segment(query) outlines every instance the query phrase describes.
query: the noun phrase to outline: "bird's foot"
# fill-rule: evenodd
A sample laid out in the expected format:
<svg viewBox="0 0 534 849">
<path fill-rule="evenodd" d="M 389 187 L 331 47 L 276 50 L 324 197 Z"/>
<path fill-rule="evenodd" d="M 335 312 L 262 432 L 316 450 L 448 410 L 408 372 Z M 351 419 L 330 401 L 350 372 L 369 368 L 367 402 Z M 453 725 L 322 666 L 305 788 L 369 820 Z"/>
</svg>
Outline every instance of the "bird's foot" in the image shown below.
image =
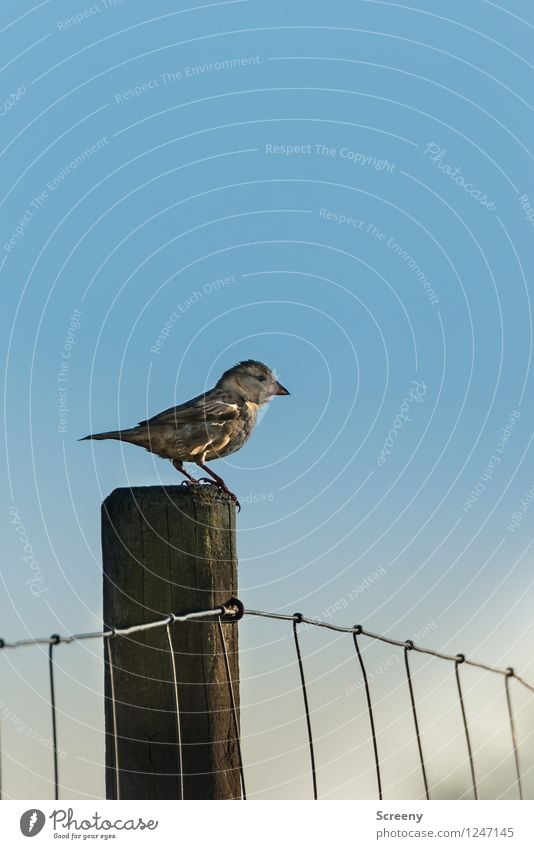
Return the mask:
<svg viewBox="0 0 534 849">
<path fill-rule="evenodd" d="M 242 508 L 239 501 L 234 493 L 227 488 L 224 482 L 220 481 L 220 482 L 208 477 L 202 477 L 197 480 L 200 482 L 205 482 L 214 485 L 222 492 L 228 496 L 233 502 L 236 506 L 239 513 Z"/>
</svg>

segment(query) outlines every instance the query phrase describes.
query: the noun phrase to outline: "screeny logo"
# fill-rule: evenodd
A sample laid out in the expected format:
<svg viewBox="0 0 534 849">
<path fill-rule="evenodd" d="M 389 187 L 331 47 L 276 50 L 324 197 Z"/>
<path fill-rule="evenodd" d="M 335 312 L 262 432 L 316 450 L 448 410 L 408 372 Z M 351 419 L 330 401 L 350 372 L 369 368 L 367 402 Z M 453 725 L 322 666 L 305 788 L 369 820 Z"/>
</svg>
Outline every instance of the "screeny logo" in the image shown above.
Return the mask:
<svg viewBox="0 0 534 849">
<path fill-rule="evenodd" d="M 23 813 L 20 819 L 20 828 L 23 835 L 27 837 L 33 837 L 40 833 L 45 823 L 45 815 L 41 810 L 35 809 L 30 809 Z"/>
</svg>

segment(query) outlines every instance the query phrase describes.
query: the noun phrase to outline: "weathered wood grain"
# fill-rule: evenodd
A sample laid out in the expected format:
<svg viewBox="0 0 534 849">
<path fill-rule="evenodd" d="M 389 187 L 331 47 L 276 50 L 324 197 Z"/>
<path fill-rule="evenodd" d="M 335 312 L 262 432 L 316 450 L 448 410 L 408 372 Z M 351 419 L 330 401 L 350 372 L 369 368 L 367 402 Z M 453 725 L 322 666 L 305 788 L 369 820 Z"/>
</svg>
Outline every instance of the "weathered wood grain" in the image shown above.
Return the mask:
<svg viewBox="0 0 534 849">
<path fill-rule="evenodd" d="M 215 607 L 237 595 L 237 564 L 235 550 L 235 506 L 213 486 L 138 487 L 117 489 L 102 504 L 104 626 L 122 627 L 152 621 L 172 612 L 178 614 Z M 120 799 L 180 799 L 180 784 L 174 688 L 166 627 L 110 640 L 114 670 L 120 777 Z M 179 691 L 185 799 L 217 799 L 240 798 L 239 765 L 226 671 L 217 622 L 193 622 L 171 624 Z M 106 744 L 106 797 L 116 798 L 115 766 L 109 668 L 106 662 L 105 696 Z M 238 636 L 236 624 L 223 624 L 236 700 L 239 706 Z"/>
</svg>

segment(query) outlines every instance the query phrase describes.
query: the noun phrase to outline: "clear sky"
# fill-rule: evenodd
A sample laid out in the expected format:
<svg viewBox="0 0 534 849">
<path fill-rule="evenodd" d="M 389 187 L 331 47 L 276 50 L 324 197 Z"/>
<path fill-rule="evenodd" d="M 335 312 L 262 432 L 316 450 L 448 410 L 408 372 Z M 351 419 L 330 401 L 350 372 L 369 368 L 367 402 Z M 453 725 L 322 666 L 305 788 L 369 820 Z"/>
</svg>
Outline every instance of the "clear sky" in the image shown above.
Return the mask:
<svg viewBox="0 0 534 849">
<path fill-rule="evenodd" d="M 244 503 L 238 521 L 240 596 L 248 607 L 325 617 L 507 666 L 534 680 L 532 607 L 533 431 L 531 278 L 534 270 L 532 7 L 524 0 L 505 3 L 418 0 L 409 5 L 371 0 L 319 3 L 240 0 L 219 3 L 3 0 L 0 12 L 2 63 L 0 92 L 2 348 L 5 365 L 5 428 L 1 636 L 9 638 L 101 627 L 100 501 L 117 486 L 179 483 L 170 464 L 129 445 L 77 443 L 88 432 L 126 426 L 201 392 L 240 358 L 259 358 L 275 370 L 292 395 L 274 399 L 246 448 L 214 466 Z M 251 789 L 259 796 L 309 794 L 305 740 L 290 633 L 271 623 L 246 622 L 241 626 L 245 748 L 251 767 Z M 344 641 L 306 632 L 302 641 L 312 680 L 325 796 L 374 795 L 373 775 L 354 779 L 353 751 L 372 767 L 361 691 L 346 693 L 357 678 L 353 655 Z M 5 792 L 14 797 L 50 796 L 50 752 L 26 730 L 50 737 L 45 653 L 35 648 L 0 657 Z M 102 795 L 101 647 L 93 644 L 62 649 L 58 684 L 64 797 Z M 389 763 L 386 784 L 390 798 L 421 793 L 401 667 L 388 650 L 368 646 L 370 669 L 389 663 L 375 683 Z M 423 660 L 417 684 L 426 695 L 426 740 L 438 795 L 469 790 L 460 727 L 435 661 Z M 472 679 L 470 710 L 477 716 L 482 774 L 488 773 L 487 795 L 514 794 L 503 694 L 488 682 Z M 522 746 L 533 731 L 532 707 L 517 693 Z M 458 748 L 446 746 L 449 716 Z M 22 534 L 31 546 L 32 560 L 23 560 Z M 404 711 L 395 725 L 398 698 Z"/>
</svg>

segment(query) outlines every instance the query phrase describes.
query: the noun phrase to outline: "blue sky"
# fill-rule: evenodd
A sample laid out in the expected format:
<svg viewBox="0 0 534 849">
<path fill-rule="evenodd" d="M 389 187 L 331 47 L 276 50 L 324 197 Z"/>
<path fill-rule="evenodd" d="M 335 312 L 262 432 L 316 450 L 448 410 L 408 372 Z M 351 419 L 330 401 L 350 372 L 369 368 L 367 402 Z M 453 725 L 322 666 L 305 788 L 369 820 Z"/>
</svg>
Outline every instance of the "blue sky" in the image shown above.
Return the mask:
<svg viewBox="0 0 534 849">
<path fill-rule="evenodd" d="M 248 446 L 215 466 L 245 504 L 238 518 L 241 596 L 248 607 L 319 615 L 334 605 L 332 620 L 411 638 L 428 625 L 427 644 L 516 668 L 533 680 L 531 526 L 532 449 L 531 294 L 533 226 L 531 8 L 516 0 L 502 8 L 490 2 L 406 5 L 372 0 L 316 5 L 245 0 L 201 5 L 153 1 L 148 12 L 141 3 L 10 2 L 0 12 L 5 67 L 1 71 L 2 230 L 0 264 L 5 371 L 4 533 L 2 634 L 7 637 L 98 628 L 101 620 L 99 502 L 117 486 L 179 483 L 171 465 L 129 445 L 77 443 L 86 432 L 124 427 L 201 392 L 235 361 L 254 356 L 273 367 L 292 395 L 274 399 Z M 79 760 L 102 745 L 99 721 L 100 653 L 94 646 L 63 660 L 64 737 L 72 739 L 65 765 L 72 793 L 101 793 L 98 759 L 80 778 Z M 263 668 L 280 670 L 276 692 L 295 686 L 282 661 L 291 647 L 280 638 L 266 654 L 271 625 L 242 626 L 244 701 L 261 703 Z M 49 735 L 43 657 L 19 659 L 1 659 L 16 713 Z M 22 734 L 9 751 L 12 796 L 26 792 Z M 49 794 L 49 767 L 42 746 L 36 761 L 35 796 Z M 16 522 L 27 532 L 38 567 L 23 562 Z M 330 662 L 326 646 L 309 656 L 312 675 Z M 268 768 L 255 772 L 258 794 L 266 793 Z M 356 588 L 380 567 L 384 573 L 361 593 Z M 261 745 L 251 736 L 250 759 L 260 758 Z M 160 335 L 173 312 L 179 316 L 165 337 Z M 298 781 L 283 793 L 305 793 Z M 255 716 L 268 722 L 270 707 Z"/>
</svg>

